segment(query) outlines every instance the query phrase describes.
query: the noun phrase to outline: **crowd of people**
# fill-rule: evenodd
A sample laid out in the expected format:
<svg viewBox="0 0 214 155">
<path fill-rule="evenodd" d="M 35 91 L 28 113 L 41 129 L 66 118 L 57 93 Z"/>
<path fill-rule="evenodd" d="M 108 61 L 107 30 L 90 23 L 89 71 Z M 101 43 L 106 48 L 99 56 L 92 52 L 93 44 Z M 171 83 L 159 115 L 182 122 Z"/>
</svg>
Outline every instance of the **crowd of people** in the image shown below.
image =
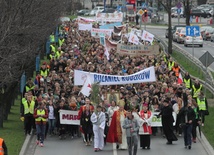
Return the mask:
<svg viewBox="0 0 214 155">
<path fill-rule="evenodd" d="M 153 112 L 159 112 L 156 117 L 162 117 L 162 125 L 160 132 L 167 138 L 167 144 L 172 144 L 172 142 L 177 140 L 177 136 L 184 134 L 185 143 L 185 147 L 191 149 L 192 142 L 196 142 L 196 127 L 200 125 L 204 126 L 205 119 L 208 109 L 208 103 L 202 91 L 203 87 L 198 80 L 193 80 L 187 71 L 183 77 L 183 82 L 178 82 L 179 76 L 181 72 L 179 65 L 168 55 L 162 51 L 157 55 L 140 55 L 132 57 L 128 55 L 121 55 L 116 52 L 116 48 L 109 49 L 109 61 L 105 54 L 105 47 L 100 44 L 100 39 L 92 37 L 90 31 L 78 31 L 78 20 L 65 22 L 59 28 L 59 40 L 57 43 L 51 35 L 52 41 L 50 47 L 49 61 L 43 63 L 35 79 L 29 78 L 26 84 L 22 100 L 21 109 L 21 115 L 24 119 L 24 124 L 25 134 L 32 134 L 32 128 L 36 129 L 37 139 L 36 143 L 42 147 L 44 146 L 44 141 L 47 136 L 57 135 L 60 139 L 64 139 L 69 135 L 72 139 L 76 136 L 82 136 L 86 146 L 92 145 L 92 137 L 94 137 L 94 151 L 97 152 L 103 149 L 106 143 L 117 143 L 117 149 L 128 149 L 130 155 L 132 154 L 132 146 L 134 146 L 133 154 L 136 155 L 138 146 L 138 135 L 140 138 L 140 146 L 143 149 L 150 149 L 151 134 L 155 136 L 159 131 L 159 127 L 151 126 L 151 119 L 154 117 Z M 99 96 L 101 97 L 100 103 L 91 103 L 90 96 L 86 97 L 80 93 L 81 86 L 74 86 L 74 70 L 78 70 L 113 75 L 121 75 L 126 76 L 137 72 L 151 66 L 155 67 L 156 82 L 143 83 L 133 84 L 100 86 Z M 80 121 L 80 125 L 71 125 L 61 124 L 59 116 L 61 110 L 65 110 L 78 111 L 78 118 Z M 119 100 L 113 97 L 110 102 L 107 97 L 108 92 L 110 94 L 119 93 Z M 172 115 L 173 111 L 177 115 L 175 121 Z M 123 44 L 130 44 L 127 40 L 123 40 Z M 172 125 L 176 120 L 175 126 Z"/>
</svg>

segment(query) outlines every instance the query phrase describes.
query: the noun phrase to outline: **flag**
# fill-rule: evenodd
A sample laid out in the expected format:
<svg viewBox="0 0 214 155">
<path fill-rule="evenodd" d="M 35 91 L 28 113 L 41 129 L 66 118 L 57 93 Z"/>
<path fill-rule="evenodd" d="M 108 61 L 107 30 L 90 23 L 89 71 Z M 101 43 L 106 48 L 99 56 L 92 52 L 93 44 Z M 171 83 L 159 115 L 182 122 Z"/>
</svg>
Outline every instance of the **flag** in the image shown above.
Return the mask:
<svg viewBox="0 0 214 155">
<path fill-rule="evenodd" d="M 179 73 L 179 78 L 178 76 L 177 82 L 178 84 L 182 84 L 183 83 L 183 79 L 181 73 Z"/>
<path fill-rule="evenodd" d="M 133 33 L 130 33 L 129 40 L 128 41 L 134 44 L 138 45 L 139 43 L 139 38 L 137 37 L 138 36 Z"/>
<path fill-rule="evenodd" d="M 87 77 L 80 92 L 84 95 L 88 97 L 90 94 L 91 89 L 92 85 L 91 87 L 92 84 L 90 78 L 90 76 L 87 76 Z"/>
<path fill-rule="evenodd" d="M 106 46 L 105 47 L 105 52 L 104 53 L 107 58 L 108 61 L 109 59 L 109 55 L 110 55 Z"/>
<path fill-rule="evenodd" d="M 151 44 L 153 42 L 154 36 L 154 35 L 144 30 L 141 37 L 142 40 L 149 41 Z"/>
</svg>

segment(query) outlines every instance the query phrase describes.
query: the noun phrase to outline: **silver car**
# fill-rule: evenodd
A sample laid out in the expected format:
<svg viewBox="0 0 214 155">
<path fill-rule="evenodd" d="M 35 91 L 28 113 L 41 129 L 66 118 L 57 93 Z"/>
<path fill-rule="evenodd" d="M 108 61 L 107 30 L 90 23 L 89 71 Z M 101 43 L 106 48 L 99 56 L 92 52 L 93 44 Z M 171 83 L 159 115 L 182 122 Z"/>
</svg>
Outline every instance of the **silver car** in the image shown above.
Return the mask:
<svg viewBox="0 0 214 155">
<path fill-rule="evenodd" d="M 186 36 L 186 29 L 181 29 L 178 35 L 177 39 L 177 43 L 184 43 L 184 40 Z"/>
<path fill-rule="evenodd" d="M 175 41 L 176 43 L 178 36 L 178 35 L 180 31 L 182 28 L 181 27 L 177 27 L 174 33 L 173 34 L 173 41 Z"/>
<path fill-rule="evenodd" d="M 203 47 L 203 40 L 202 36 L 193 37 L 191 36 L 186 36 L 184 40 L 184 46 L 186 47 L 190 45 L 192 46 L 195 45 L 200 45 L 198 46 Z"/>
</svg>

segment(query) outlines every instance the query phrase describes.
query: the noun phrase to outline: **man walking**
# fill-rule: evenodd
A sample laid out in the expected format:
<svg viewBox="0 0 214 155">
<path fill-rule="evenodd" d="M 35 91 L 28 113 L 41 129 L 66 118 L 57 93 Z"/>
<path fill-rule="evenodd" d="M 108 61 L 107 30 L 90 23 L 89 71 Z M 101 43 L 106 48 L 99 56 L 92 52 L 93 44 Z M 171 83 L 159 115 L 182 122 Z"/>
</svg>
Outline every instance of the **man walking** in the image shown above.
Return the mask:
<svg viewBox="0 0 214 155">
<path fill-rule="evenodd" d="M 132 150 L 133 150 L 133 154 L 134 155 L 138 154 L 137 153 L 138 143 L 138 131 L 140 127 L 138 122 L 134 117 L 131 112 L 127 112 L 127 116 L 123 123 L 123 128 L 126 129 L 126 133 L 127 139 L 128 149 L 129 155 L 132 155 Z M 134 147 L 134 151 L 133 149 L 133 145 Z"/>
<path fill-rule="evenodd" d="M 105 114 L 106 113 L 102 112 L 102 107 L 99 105 L 98 105 L 95 113 L 94 111 L 93 114 L 92 114 L 90 119 L 93 124 L 94 140 L 94 150 L 95 152 L 100 151 L 103 149 L 104 145 L 104 132 L 106 120 Z"/>
<path fill-rule="evenodd" d="M 180 125 L 183 129 L 184 137 L 185 148 L 191 149 L 192 137 L 191 139 L 192 131 L 193 121 L 194 121 L 196 116 L 194 111 L 191 106 L 192 106 L 192 102 L 188 101 L 186 102 L 188 102 L 187 105 L 186 105 L 182 108 L 181 109 L 179 112 L 179 114 L 181 117 L 182 124 Z"/>
</svg>

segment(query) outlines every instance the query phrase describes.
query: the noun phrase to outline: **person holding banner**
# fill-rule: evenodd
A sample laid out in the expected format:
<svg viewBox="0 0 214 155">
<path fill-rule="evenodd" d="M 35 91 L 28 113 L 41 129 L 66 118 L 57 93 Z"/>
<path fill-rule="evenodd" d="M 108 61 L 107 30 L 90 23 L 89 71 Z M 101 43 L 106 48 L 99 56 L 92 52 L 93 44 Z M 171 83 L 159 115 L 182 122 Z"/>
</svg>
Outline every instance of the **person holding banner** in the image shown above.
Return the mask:
<svg viewBox="0 0 214 155">
<path fill-rule="evenodd" d="M 152 133 L 151 123 L 152 121 L 152 113 L 149 109 L 148 111 L 148 104 L 143 104 L 143 109 L 139 112 L 140 116 L 139 123 L 140 121 L 140 127 L 139 131 L 140 139 L 140 147 L 142 147 L 142 149 L 146 149 L 144 148 L 150 149 L 150 138 L 151 140 L 150 136 Z"/>
<path fill-rule="evenodd" d="M 163 131 L 166 137 L 167 141 L 166 145 L 167 144 L 172 144 L 173 141 L 177 141 L 178 140 L 175 134 L 174 135 L 174 130 L 173 126 L 174 120 L 172 113 L 173 111 L 172 107 L 169 102 L 171 102 L 167 99 L 164 99 L 163 102 L 163 108 L 162 106 L 161 111 L 157 116 L 158 118 L 161 114 L 162 125 Z"/>
<path fill-rule="evenodd" d="M 94 140 L 94 150 L 95 152 L 99 151 L 103 151 L 102 150 L 104 146 L 104 130 L 106 122 L 105 118 L 106 120 L 105 114 L 106 113 L 102 112 L 102 108 L 99 104 L 96 108 L 96 109 L 95 113 L 94 111 L 90 118 L 92 123 L 93 123 Z"/>
<path fill-rule="evenodd" d="M 86 105 L 86 107 L 85 112 L 84 110 L 81 116 L 80 122 L 80 126 L 82 129 L 84 133 L 85 140 L 86 146 L 89 146 L 90 144 L 91 139 L 93 131 L 93 129 L 91 128 L 93 128 L 91 120 L 90 120 L 92 113 L 90 110 L 90 106 L 88 105 Z"/>
<path fill-rule="evenodd" d="M 65 137 L 66 129 L 66 125 L 65 124 L 61 124 L 60 119 L 60 110 L 68 110 L 68 108 L 65 104 L 65 100 L 62 98 L 60 103 L 59 106 L 58 106 L 56 111 L 58 112 L 57 119 L 56 118 L 57 122 L 56 125 L 58 129 L 59 134 L 59 138 L 62 139 L 67 138 Z"/>
</svg>

